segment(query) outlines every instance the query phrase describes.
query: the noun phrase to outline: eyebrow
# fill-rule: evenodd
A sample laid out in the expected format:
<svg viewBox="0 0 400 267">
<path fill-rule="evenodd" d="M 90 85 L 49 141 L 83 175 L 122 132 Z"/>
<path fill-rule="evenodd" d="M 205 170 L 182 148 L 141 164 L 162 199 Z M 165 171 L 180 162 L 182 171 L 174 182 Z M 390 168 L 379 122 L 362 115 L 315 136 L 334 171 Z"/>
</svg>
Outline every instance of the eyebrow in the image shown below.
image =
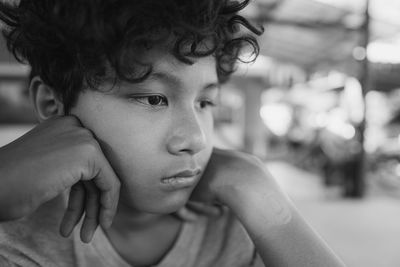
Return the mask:
<svg viewBox="0 0 400 267">
<path fill-rule="evenodd" d="M 169 86 L 177 88 L 183 88 L 182 81 L 176 76 L 169 73 L 163 72 L 154 72 L 153 74 L 152 72 L 148 78 L 148 80 L 152 81 L 151 80 L 163 82 L 167 83 Z M 218 81 L 214 81 L 216 82 L 212 82 L 206 83 L 202 90 L 207 90 L 219 89 L 220 85 Z"/>
</svg>

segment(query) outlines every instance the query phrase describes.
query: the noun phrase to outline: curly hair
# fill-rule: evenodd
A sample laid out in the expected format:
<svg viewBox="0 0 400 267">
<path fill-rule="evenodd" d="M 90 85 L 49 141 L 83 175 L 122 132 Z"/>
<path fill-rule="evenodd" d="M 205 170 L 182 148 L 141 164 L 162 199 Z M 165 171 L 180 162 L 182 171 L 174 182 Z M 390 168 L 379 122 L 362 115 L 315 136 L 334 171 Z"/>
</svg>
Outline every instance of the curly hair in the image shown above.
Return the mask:
<svg viewBox="0 0 400 267">
<path fill-rule="evenodd" d="M 241 2 L 226 0 L 72 0 L 20 0 L 18 4 L 0 3 L 0 18 L 4 23 L 3 33 L 7 41 L 8 48 L 21 63 L 30 63 L 33 77 L 38 75 L 44 83 L 52 87 L 63 102 L 67 111 L 75 103 L 79 92 L 85 88 L 95 89 L 106 79 L 116 82 L 121 80 L 136 83 L 145 80 L 152 71 L 152 66 L 140 60 L 139 56 L 160 45 L 165 45 L 174 57 L 185 64 L 193 64 L 193 59 L 212 55 L 216 57 L 218 80 L 223 83 L 234 70 L 235 63 L 239 58 L 239 53 L 243 47 L 250 46 L 255 59 L 259 52 L 259 47 L 254 35 L 260 35 L 264 29 L 254 27 L 242 16 L 238 14 L 251 0 Z M 112 78 L 108 75 L 112 69 Z"/>
</svg>

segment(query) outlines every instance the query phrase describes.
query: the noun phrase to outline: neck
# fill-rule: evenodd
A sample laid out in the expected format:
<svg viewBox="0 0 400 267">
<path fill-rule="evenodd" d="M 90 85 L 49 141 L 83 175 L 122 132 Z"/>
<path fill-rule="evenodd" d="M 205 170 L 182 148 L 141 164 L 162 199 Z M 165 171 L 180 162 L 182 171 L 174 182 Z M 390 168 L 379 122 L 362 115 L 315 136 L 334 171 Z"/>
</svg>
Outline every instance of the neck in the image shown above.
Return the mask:
<svg viewBox="0 0 400 267">
<path fill-rule="evenodd" d="M 136 266 L 146 266 L 158 263 L 166 254 L 170 250 L 178 236 L 182 224 L 180 220 L 170 214 L 163 215 L 140 212 L 120 203 L 118 210 L 111 227 L 104 231 L 117 252 L 130 264 Z M 138 253 L 131 253 L 135 251 Z"/>
<path fill-rule="evenodd" d="M 165 219 L 172 216 L 169 214 L 157 214 L 142 212 L 135 209 L 127 206 L 122 203 L 120 203 L 116 214 L 114 218 L 113 223 L 111 227 L 114 231 L 122 233 L 133 232 L 141 232 L 144 230 L 154 227 L 157 223 L 161 222 Z"/>
</svg>

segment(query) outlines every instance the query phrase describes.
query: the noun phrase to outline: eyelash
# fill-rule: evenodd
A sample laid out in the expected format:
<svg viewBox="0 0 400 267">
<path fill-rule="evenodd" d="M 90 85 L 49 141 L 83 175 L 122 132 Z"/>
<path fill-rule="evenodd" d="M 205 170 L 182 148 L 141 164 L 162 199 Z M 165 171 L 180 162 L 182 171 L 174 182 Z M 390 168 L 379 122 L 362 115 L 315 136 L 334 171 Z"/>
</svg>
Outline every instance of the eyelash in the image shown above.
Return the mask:
<svg viewBox="0 0 400 267">
<path fill-rule="evenodd" d="M 166 106 L 168 106 L 168 101 L 166 97 L 161 95 L 134 95 L 136 96 L 132 96 L 129 98 L 140 103 L 141 104 L 153 107 Z M 158 97 L 158 101 L 159 100 L 157 104 L 151 104 L 149 100 L 153 97 Z M 160 104 L 160 101 L 164 103 Z M 147 99 L 144 101 L 142 100 Z"/>
<path fill-rule="evenodd" d="M 203 108 L 210 107 L 215 107 L 216 105 L 217 104 L 213 101 L 209 99 L 203 99 L 205 100 L 201 100 L 200 103 L 200 108 L 205 109 Z"/>
<path fill-rule="evenodd" d="M 139 103 L 145 105 L 152 107 L 155 107 L 168 106 L 168 101 L 166 97 L 162 95 L 134 95 L 129 98 Z M 208 107 L 214 107 L 218 105 L 212 100 L 207 98 L 208 99 L 203 99 L 199 101 L 200 109 L 204 109 Z M 160 98 L 157 100 L 159 100 L 157 104 L 151 104 L 149 100 L 150 100 L 151 97 L 156 97 Z M 160 104 L 160 101 L 164 103 Z M 142 100 L 147 99 L 144 101 Z"/>
</svg>

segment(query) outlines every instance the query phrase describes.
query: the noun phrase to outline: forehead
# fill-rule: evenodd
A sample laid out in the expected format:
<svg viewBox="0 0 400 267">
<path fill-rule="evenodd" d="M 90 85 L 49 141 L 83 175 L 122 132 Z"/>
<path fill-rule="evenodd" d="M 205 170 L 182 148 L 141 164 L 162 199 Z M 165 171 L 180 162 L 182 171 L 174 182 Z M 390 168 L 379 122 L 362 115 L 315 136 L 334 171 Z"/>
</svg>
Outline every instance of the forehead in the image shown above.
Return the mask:
<svg viewBox="0 0 400 267">
<path fill-rule="evenodd" d="M 202 81 L 217 83 L 218 81 L 216 65 L 216 60 L 214 56 L 210 56 L 198 58 L 190 58 L 193 62 L 193 64 L 188 64 L 180 61 L 175 57 L 169 53 L 167 53 L 163 50 L 157 50 L 156 49 L 149 51 L 143 58 L 144 62 L 151 64 L 152 68 L 152 73 L 149 77 L 150 79 L 157 78 L 158 74 L 165 73 L 183 80 L 188 79 L 194 79 Z"/>
<path fill-rule="evenodd" d="M 211 84 L 214 87 L 219 87 L 219 82 L 217 72 L 217 63 L 214 55 L 197 58 L 188 58 L 193 61 L 193 64 L 188 64 L 179 60 L 167 50 L 161 47 L 158 49 L 152 49 L 143 53 L 137 58 L 139 62 L 146 66 L 151 66 L 151 72 L 145 79 L 137 83 L 132 83 L 128 81 L 120 80 L 115 84 L 114 78 L 116 74 L 114 69 L 108 65 L 107 75 L 110 79 L 105 78 L 105 83 L 101 84 L 98 88 L 102 92 L 110 90 L 114 92 L 117 91 L 123 87 L 128 87 L 145 85 L 146 86 L 154 82 L 172 87 L 187 87 L 188 85 L 196 87 L 210 87 Z"/>
</svg>

